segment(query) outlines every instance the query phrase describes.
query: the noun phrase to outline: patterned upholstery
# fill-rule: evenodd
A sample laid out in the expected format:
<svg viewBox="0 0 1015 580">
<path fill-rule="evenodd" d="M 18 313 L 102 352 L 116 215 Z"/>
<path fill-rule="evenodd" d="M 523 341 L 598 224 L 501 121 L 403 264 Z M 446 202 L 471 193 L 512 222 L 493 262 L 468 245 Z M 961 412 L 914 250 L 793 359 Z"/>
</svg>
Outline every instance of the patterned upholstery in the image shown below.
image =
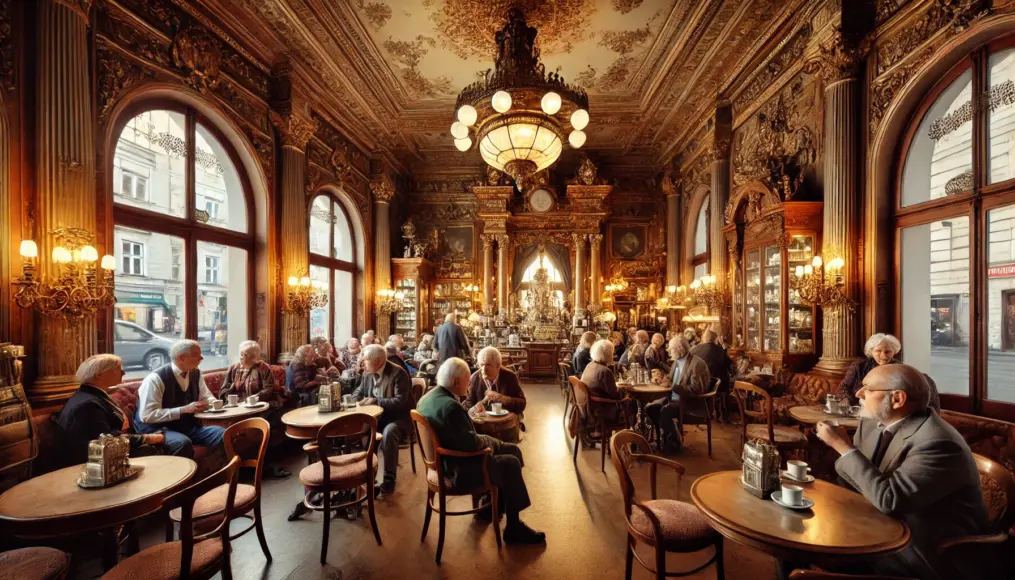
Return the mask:
<svg viewBox="0 0 1015 580">
<path fill-rule="evenodd" d="M 7 580 L 62 580 L 67 577 L 70 561 L 69 555 L 57 549 L 45 547 L 32 547 L 0 552 L 0 579 Z"/>
<path fill-rule="evenodd" d="M 778 425 L 774 425 L 774 435 L 776 444 L 788 444 L 798 442 L 804 442 L 806 439 L 803 433 L 795 428 Z M 752 424 L 747 426 L 747 437 L 752 440 L 756 439 L 768 441 L 768 429 L 766 424 Z"/>
<path fill-rule="evenodd" d="M 128 558 L 101 577 L 101 580 L 136 580 L 142 578 L 146 580 L 172 580 L 180 577 L 180 569 L 182 542 L 176 541 L 156 545 Z M 191 564 L 190 572 L 192 576 L 199 575 L 216 566 L 223 554 L 223 547 L 220 538 L 213 538 L 195 544 Z"/>
<path fill-rule="evenodd" d="M 674 500 L 650 500 L 641 504 L 659 518 L 665 549 L 677 551 L 697 551 L 715 543 L 719 534 L 710 526 L 708 520 L 695 505 Z M 638 533 L 651 538 L 653 534 L 652 523 L 642 510 L 633 505 L 630 520 L 631 525 Z"/>
<path fill-rule="evenodd" d="M 943 410 L 940 416 L 959 431 L 973 452 L 984 456 L 1003 465 L 1011 472 L 1015 473 L 1015 424 L 995 419 L 991 419 L 947 410 Z"/>
<path fill-rule="evenodd" d="M 336 483 L 342 483 L 347 481 L 365 478 L 367 474 L 366 452 L 359 452 L 350 454 L 330 457 L 331 464 L 330 471 L 330 481 Z M 309 486 L 324 486 L 324 468 L 322 462 L 319 461 L 302 469 L 299 477 L 302 484 Z M 373 471 L 378 470 L 376 461 L 373 465 Z"/>
<path fill-rule="evenodd" d="M 795 424 L 788 413 L 788 409 L 795 406 L 807 405 L 824 404 L 826 394 L 834 391 L 837 386 L 837 382 L 831 379 L 809 374 L 797 373 L 792 375 L 787 384 L 783 396 L 773 397 L 773 421 L 784 424 Z"/>
<path fill-rule="evenodd" d="M 228 491 L 228 484 L 223 484 L 198 498 L 195 502 L 193 508 L 193 519 L 199 519 L 223 512 L 225 508 Z M 254 486 L 246 484 L 238 484 L 234 504 L 234 514 L 239 514 L 248 511 L 256 497 L 256 491 Z M 181 508 L 170 511 L 170 518 L 174 521 L 181 521 Z"/>
</svg>

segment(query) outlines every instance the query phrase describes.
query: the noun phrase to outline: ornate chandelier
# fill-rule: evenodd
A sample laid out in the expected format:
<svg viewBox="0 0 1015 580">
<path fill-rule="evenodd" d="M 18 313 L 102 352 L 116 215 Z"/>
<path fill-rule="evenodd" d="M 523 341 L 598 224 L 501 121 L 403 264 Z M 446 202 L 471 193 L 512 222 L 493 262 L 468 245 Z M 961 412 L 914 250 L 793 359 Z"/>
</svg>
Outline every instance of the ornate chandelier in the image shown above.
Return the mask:
<svg viewBox="0 0 1015 580">
<path fill-rule="evenodd" d="M 38 248 L 32 239 L 22 240 L 20 247 L 20 254 L 23 260 L 22 275 L 11 282 L 15 292 L 14 301 L 23 309 L 34 308 L 44 315 L 76 322 L 100 309 L 112 307 L 115 303 L 114 282 L 115 259 L 110 255 L 103 255 L 100 261 L 96 248 L 92 244 L 94 236 L 86 230 L 78 228 L 59 228 L 51 231 L 58 244 L 52 250 L 51 260 L 55 267 L 51 277 L 43 279 L 37 270 Z"/>
<path fill-rule="evenodd" d="M 494 36 L 498 47 L 495 69 L 486 71 L 484 78 L 461 90 L 456 103 L 457 119 L 450 128 L 456 147 L 463 152 L 469 150 L 474 143 L 469 127 L 474 127 L 475 141 L 486 164 L 510 175 L 521 186 L 526 178 L 550 166 L 559 158 L 565 133 L 564 123 L 568 121 L 573 129 L 568 135 L 568 144 L 577 149 L 585 143 L 586 136 L 583 130 L 589 123 L 588 96 L 582 88 L 569 85 L 555 72 L 547 74 L 534 45 L 537 30 L 527 25 L 524 14 L 519 8 L 512 8 L 508 11 L 506 25 Z"/>
<path fill-rule="evenodd" d="M 288 291 L 285 296 L 282 311 L 296 314 L 300 316 L 307 316 L 311 310 L 322 308 L 327 305 L 329 300 L 325 284 L 317 281 L 313 281 L 307 276 L 300 277 L 290 276 L 288 280 Z"/>
</svg>

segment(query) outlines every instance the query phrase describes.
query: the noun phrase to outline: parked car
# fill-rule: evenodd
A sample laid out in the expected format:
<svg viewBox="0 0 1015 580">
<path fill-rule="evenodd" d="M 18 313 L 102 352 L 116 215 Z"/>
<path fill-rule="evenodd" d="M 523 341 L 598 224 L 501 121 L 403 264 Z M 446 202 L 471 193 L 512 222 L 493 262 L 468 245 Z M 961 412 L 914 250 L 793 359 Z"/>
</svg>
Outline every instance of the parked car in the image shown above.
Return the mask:
<svg viewBox="0 0 1015 580">
<path fill-rule="evenodd" d="M 153 370 L 170 362 L 170 349 L 176 341 L 159 336 L 144 328 L 134 323 L 122 320 L 114 320 L 114 353 L 122 359 L 124 368 L 133 367 L 142 367 Z"/>
</svg>

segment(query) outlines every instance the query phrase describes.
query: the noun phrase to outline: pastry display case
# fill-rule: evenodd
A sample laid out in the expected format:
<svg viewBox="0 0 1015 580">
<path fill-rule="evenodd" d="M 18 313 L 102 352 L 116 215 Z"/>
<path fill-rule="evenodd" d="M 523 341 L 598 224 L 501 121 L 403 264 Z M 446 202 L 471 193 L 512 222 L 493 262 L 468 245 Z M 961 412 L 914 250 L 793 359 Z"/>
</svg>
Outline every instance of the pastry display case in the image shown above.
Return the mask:
<svg viewBox="0 0 1015 580">
<path fill-rule="evenodd" d="M 447 313 L 454 312 L 459 318 L 459 323 L 464 322 L 474 305 L 472 292 L 466 291 L 466 287 L 472 285 L 472 280 L 457 282 L 439 282 L 434 285 L 432 326 L 440 325 Z"/>
<path fill-rule="evenodd" d="M 394 282 L 394 290 L 402 293 L 402 309 L 394 314 L 394 333 L 401 334 L 407 345 L 415 346 L 422 334 L 431 332 L 431 319 L 435 263 L 423 258 L 394 258 L 391 263 Z"/>
</svg>

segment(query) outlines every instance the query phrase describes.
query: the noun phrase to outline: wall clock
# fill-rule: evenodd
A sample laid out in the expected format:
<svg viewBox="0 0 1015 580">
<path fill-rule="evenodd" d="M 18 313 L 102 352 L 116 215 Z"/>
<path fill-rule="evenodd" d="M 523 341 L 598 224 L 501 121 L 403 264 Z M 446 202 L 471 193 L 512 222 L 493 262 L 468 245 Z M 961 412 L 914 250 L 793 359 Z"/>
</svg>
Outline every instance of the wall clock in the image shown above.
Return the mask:
<svg viewBox="0 0 1015 580">
<path fill-rule="evenodd" d="M 541 188 L 532 192 L 528 197 L 528 203 L 534 212 L 539 213 L 544 213 L 552 209 L 555 202 L 555 198 L 552 192 L 545 188 Z"/>
</svg>

